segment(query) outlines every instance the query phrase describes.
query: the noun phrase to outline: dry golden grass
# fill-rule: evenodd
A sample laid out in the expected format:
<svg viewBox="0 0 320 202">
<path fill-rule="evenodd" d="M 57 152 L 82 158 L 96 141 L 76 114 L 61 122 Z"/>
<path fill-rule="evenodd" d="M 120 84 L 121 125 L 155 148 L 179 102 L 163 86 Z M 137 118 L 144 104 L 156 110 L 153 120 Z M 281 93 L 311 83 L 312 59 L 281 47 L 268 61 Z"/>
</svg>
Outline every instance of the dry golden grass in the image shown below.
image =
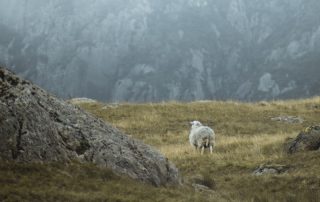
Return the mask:
<svg viewBox="0 0 320 202">
<path fill-rule="evenodd" d="M 166 103 L 132 104 L 124 103 L 115 108 L 108 108 L 102 103 L 83 104 L 82 107 L 97 116 L 111 123 L 132 136 L 152 145 L 158 149 L 177 165 L 185 179 L 199 174 L 210 177 L 216 184 L 215 191 L 220 194 L 219 200 L 224 199 L 234 201 L 251 201 L 258 200 L 275 201 L 294 200 L 298 201 L 312 199 L 312 196 L 320 191 L 320 181 L 317 177 L 320 173 L 320 158 L 317 152 L 306 154 L 308 156 L 313 156 L 312 161 L 305 161 L 303 154 L 289 156 L 283 152 L 283 144 L 287 138 L 294 137 L 307 126 L 320 123 L 320 97 L 310 99 L 267 102 L 248 103 L 211 101 L 186 103 L 172 102 Z M 198 120 L 209 126 L 214 127 L 217 137 L 213 156 L 208 154 L 201 156 L 190 147 L 188 140 L 189 122 L 193 120 Z M 282 164 L 293 167 L 287 174 L 257 177 L 252 175 L 252 171 L 262 164 Z M 290 124 L 272 121 L 271 118 L 283 115 L 299 116 L 306 120 L 303 124 Z M 317 185 L 312 189 L 306 184 L 300 183 L 304 180 Z M 307 164 L 310 170 L 304 169 Z M 300 165 L 302 161 L 304 166 Z"/>
<path fill-rule="evenodd" d="M 244 161 L 249 162 L 253 160 L 256 162 L 257 160 L 264 161 L 268 159 L 271 154 L 273 159 L 282 157 L 284 155 L 282 150 L 280 149 L 281 145 L 289 135 L 254 135 L 249 137 L 237 136 L 225 136 L 217 137 L 216 141 L 217 145 L 214 150 L 215 151 L 212 155 L 208 155 L 206 158 L 210 158 L 212 161 L 224 163 L 229 162 Z M 197 158 L 199 156 L 199 152 L 192 150 L 191 146 L 187 143 L 183 144 L 177 144 L 163 145 L 158 147 L 160 151 L 164 154 L 170 159 L 181 159 L 193 157 Z M 265 149 L 268 148 L 268 151 Z"/>
<path fill-rule="evenodd" d="M 112 106 L 102 103 L 85 103 L 79 104 L 82 108 L 96 116 L 101 118 L 133 137 L 139 139 L 161 151 L 178 167 L 184 180 L 184 186 L 177 188 L 156 188 L 124 178 L 111 178 L 109 183 L 99 181 L 100 174 L 107 171 L 96 170 L 97 176 L 85 175 L 84 179 L 88 184 L 80 180 L 80 186 L 73 185 L 79 181 L 74 180 L 70 182 L 67 177 L 65 192 L 59 193 L 54 188 L 58 182 L 48 179 L 51 185 L 47 185 L 48 189 L 52 189 L 54 193 L 69 200 L 80 201 L 96 200 L 117 201 L 317 201 L 320 196 L 320 155 L 319 151 L 288 155 L 283 152 L 283 144 L 288 137 L 296 137 L 299 132 L 311 124 L 320 124 L 320 96 L 313 99 L 250 103 L 242 103 L 230 101 L 225 102 L 213 101 L 185 103 L 176 102 L 137 104 L 124 103 Z M 216 146 L 212 155 L 206 153 L 202 156 L 191 148 L 188 141 L 189 123 L 193 120 L 198 120 L 214 129 L 216 133 Z M 277 175 L 256 176 L 252 175 L 253 170 L 262 164 L 277 164 L 290 166 L 290 170 L 286 173 Z M 290 124 L 272 121 L 271 118 L 283 115 L 300 116 L 306 121 L 301 124 Z M 195 192 L 192 186 L 194 176 L 204 176 L 202 183 L 212 188 L 213 192 Z M 70 169 L 58 169 L 59 173 L 66 173 L 71 176 L 78 175 L 84 172 L 81 166 L 75 165 L 79 169 L 75 172 L 70 172 Z M 96 191 L 83 192 L 83 186 Z M 1 182 L 9 179 L 0 177 L 0 186 L 6 183 Z M 8 192 L 12 191 L 12 186 L 5 186 Z M 95 198 L 90 198 L 94 192 Z M 4 195 L 0 190 L 0 197 Z M 75 188 L 67 188 L 71 185 Z M 42 191 L 39 195 L 45 195 Z"/>
</svg>

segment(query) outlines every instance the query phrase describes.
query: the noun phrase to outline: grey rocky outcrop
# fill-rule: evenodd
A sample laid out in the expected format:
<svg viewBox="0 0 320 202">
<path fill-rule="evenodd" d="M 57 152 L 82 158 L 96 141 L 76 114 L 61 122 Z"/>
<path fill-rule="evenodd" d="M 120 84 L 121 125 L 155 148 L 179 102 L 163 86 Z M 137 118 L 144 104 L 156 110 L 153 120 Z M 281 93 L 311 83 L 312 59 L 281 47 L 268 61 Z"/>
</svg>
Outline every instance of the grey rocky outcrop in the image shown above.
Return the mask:
<svg viewBox="0 0 320 202">
<path fill-rule="evenodd" d="M 126 174 L 132 178 L 151 183 L 156 186 L 179 183 L 179 178 L 178 171 L 174 165 L 169 162 L 167 158 L 154 149 L 136 140 L 132 139 L 107 123 L 85 112 L 78 107 L 63 101 L 51 95 L 28 81 L 23 80 L 4 68 L 0 68 L 0 160 L 5 161 L 32 162 L 48 162 L 57 161 L 65 163 L 76 160 L 84 162 L 90 162 L 110 168 L 118 174 Z"/>
<path fill-rule="evenodd" d="M 289 170 L 290 167 L 289 166 L 281 165 L 261 165 L 253 171 L 253 175 L 258 176 L 260 176 L 268 174 L 279 174 L 284 173 Z"/>
<path fill-rule="evenodd" d="M 285 151 L 290 154 L 302 151 L 308 151 L 319 150 L 320 146 L 320 127 L 319 125 L 317 126 L 311 126 L 305 129 L 304 131 L 300 132 L 298 136 L 294 139 L 289 139 L 285 144 Z"/>
</svg>

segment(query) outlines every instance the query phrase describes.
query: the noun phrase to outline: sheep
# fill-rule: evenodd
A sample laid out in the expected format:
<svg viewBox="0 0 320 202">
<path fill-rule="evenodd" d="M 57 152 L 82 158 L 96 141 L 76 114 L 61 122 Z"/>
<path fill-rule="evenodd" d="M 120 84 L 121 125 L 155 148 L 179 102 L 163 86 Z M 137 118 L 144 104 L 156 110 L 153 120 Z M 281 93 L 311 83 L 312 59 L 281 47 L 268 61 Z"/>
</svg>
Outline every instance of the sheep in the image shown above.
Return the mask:
<svg viewBox="0 0 320 202">
<path fill-rule="evenodd" d="M 211 155 L 212 153 L 213 148 L 215 145 L 215 134 L 213 130 L 209 127 L 208 126 L 204 126 L 198 121 L 193 121 L 189 123 L 192 125 L 189 136 L 189 140 L 191 145 L 192 146 L 197 150 L 198 148 L 201 149 L 201 156 L 204 152 L 204 148 L 209 148 L 210 150 Z"/>
</svg>

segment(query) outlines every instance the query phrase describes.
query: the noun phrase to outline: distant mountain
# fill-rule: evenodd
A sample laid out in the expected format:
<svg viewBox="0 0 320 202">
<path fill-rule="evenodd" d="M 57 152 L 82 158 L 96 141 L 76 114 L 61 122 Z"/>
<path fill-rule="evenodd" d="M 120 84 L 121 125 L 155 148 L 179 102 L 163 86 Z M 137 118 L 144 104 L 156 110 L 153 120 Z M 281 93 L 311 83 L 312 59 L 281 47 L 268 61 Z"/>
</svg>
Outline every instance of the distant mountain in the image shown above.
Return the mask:
<svg viewBox="0 0 320 202">
<path fill-rule="evenodd" d="M 249 0 L 98 0 L 23 0 L 0 0 L 0 64 L 5 65 L 26 78 L 30 79 L 41 86 L 63 97 L 87 97 L 107 101 L 150 101 L 173 100 L 219 99 L 236 99 L 248 101 L 268 99 L 299 98 L 320 95 L 320 0 L 271 0 L 267 1 Z"/>
</svg>

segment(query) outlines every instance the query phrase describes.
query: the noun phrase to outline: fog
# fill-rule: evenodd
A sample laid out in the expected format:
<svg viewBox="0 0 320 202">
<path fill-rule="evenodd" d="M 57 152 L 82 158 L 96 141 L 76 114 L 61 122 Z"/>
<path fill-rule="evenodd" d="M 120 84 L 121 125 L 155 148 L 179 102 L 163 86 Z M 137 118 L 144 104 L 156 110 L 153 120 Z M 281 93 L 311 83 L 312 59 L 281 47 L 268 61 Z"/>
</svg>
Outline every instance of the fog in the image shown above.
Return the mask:
<svg viewBox="0 0 320 202">
<path fill-rule="evenodd" d="M 248 101 L 276 99 L 300 98 L 320 95 L 319 85 L 320 63 L 320 0 L 272 0 L 268 1 L 248 0 L 67 0 L 0 0 L 0 64 L 63 98 L 85 97 L 112 102 L 128 101 L 133 102 L 144 102 L 170 100 L 199 100 L 214 99 L 221 100 L 232 99 Z"/>
</svg>

